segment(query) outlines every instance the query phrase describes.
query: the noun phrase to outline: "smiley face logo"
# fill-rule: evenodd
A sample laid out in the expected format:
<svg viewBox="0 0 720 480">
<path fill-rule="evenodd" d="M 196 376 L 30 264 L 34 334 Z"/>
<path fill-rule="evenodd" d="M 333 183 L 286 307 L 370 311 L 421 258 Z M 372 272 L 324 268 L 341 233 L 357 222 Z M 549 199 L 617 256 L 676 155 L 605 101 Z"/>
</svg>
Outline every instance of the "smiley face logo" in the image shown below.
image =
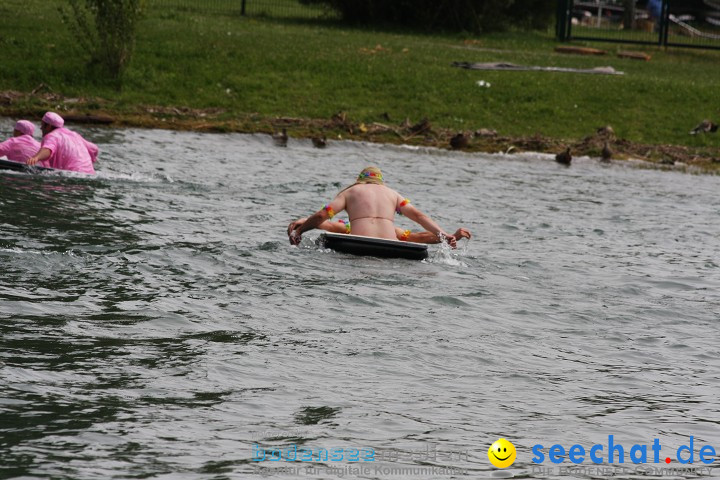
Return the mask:
<svg viewBox="0 0 720 480">
<path fill-rule="evenodd" d="M 488 456 L 491 463 L 498 468 L 506 468 L 512 465 L 516 458 L 516 450 L 513 444 L 504 438 L 500 438 L 491 445 L 488 452 Z"/>
</svg>

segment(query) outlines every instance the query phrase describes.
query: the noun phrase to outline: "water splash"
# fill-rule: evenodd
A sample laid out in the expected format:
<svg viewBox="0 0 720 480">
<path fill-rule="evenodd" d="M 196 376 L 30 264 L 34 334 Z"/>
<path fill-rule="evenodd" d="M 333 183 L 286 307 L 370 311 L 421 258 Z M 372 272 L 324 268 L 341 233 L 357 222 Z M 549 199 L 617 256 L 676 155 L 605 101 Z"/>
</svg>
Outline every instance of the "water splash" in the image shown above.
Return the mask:
<svg viewBox="0 0 720 480">
<path fill-rule="evenodd" d="M 437 250 L 428 257 L 427 262 L 430 263 L 454 266 L 467 267 L 468 265 L 460 260 L 459 257 L 464 256 L 466 252 L 468 242 L 466 242 L 462 250 L 458 251 L 457 249 L 453 250 L 444 237 L 445 236 L 441 236 L 442 242 L 438 244 Z"/>
</svg>

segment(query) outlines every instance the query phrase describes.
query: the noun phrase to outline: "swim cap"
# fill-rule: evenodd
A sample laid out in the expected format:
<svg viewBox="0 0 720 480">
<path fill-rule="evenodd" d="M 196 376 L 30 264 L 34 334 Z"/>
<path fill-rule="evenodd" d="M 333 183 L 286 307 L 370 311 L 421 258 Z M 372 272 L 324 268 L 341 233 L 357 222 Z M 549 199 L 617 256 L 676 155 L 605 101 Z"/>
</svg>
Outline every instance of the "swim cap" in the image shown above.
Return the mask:
<svg viewBox="0 0 720 480">
<path fill-rule="evenodd" d="M 362 183 L 370 183 L 382 185 L 384 184 L 383 177 L 381 172 L 379 168 L 373 166 L 363 169 L 359 175 L 355 183 L 357 184 Z"/>
<path fill-rule="evenodd" d="M 46 112 L 42 118 L 42 121 L 47 124 L 58 128 L 63 127 L 64 121 L 62 117 L 56 113 L 52 112 Z"/>
<path fill-rule="evenodd" d="M 30 121 L 24 120 L 19 120 L 15 125 L 14 129 L 22 133 L 23 134 L 32 136 L 34 134 L 35 126 Z"/>
</svg>

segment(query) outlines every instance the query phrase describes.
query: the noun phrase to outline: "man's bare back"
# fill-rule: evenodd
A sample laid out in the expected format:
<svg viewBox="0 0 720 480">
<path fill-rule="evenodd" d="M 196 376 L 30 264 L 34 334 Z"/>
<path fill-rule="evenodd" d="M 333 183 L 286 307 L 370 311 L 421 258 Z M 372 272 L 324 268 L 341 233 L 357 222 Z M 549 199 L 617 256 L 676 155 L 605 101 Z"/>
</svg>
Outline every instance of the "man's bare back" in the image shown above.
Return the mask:
<svg viewBox="0 0 720 480">
<path fill-rule="evenodd" d="M 345 206 L 352 228 L 352 233 L 356 235 L 370 236 L 379 238 L 396 239 L 394 224 L 395 211 L 402 199 L 398 193 L 383 185 L 371 184 L 357 184 L 340 193 L 337 197 L 344 197 Z"/>
<path fill-rule="evenodd" d="M 361 172 L 355 184 L 340 192 L 333 201 L 301 223 L 291 224 L 289 235 L 291 243 L 299 244 L 303 232 L 316 228 L 325 221 L 342 211 L 347 210 L 352 228 L 352 234 L 389 239 L 397 239 L 394 224 L 395 213 L 399 212 L 422 226 L 428 231 L 442 238 L 454 239 L 426 215 L 417 209 L 406 199 L 393 190 L 384 185 L 382 174 L 377 167 L 368 167 Z"/>
</svg>

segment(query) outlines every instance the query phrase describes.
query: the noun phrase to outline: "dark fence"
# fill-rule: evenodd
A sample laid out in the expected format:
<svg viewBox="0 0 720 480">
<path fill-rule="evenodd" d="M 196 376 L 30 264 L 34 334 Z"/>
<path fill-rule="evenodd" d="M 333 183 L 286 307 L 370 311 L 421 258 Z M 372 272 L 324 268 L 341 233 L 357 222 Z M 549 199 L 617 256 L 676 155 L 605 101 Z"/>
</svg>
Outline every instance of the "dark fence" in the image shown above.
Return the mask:
<svg viewBox="0 0 720 480">
<path fill-rule="evenodd" d="M 206 12 L 211 11 L 221 14 L 251 16 L 261 16 L 275 18 L 317 19 L 327 18 L 334 19 L 338 17 L 336 12 L 323 6 L 303 4 L 298 0 L 170 0 L 147 0 L 148 8 L 158 8 L 174 10 Z"/>
<path fill-rule="evenodd" d="M 578 40 L 586 40 L 710 49 L 720 49 L 720 0 L 559 0 L 557 28 L 557 36 L 561 41 Z"/>
</svg>

